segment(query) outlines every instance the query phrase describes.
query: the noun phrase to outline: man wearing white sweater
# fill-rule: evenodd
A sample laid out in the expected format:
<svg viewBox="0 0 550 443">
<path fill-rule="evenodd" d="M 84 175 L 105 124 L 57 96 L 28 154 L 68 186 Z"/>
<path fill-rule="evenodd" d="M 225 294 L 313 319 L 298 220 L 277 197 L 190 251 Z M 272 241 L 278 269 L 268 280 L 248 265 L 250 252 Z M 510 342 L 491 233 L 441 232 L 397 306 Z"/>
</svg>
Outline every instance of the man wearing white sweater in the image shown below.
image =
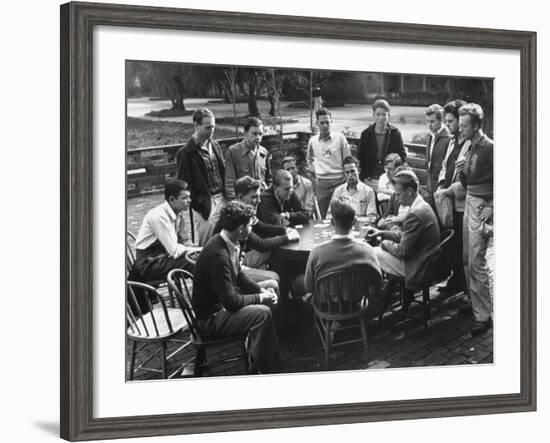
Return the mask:
<svg viewBox="0 0 550 443">
<path fill-rule="evenodd" d="M 343 163 L 344 158 L 351 155 L 347 140 L 341 133 L 331 132 L 331 114 L 327 109 L 323 108 L 316 112 L 316 120 L 319 130 L 319 134 L 311 137 L 308 144 L 307 156 L 307 160 L 310 170 L 314 173 L 316 180 L 316 194 L 321 215 L 324 218 L 327 212 L 333 192 L 337 187 L 345 182 L 345 177 Z"/>
</svg>

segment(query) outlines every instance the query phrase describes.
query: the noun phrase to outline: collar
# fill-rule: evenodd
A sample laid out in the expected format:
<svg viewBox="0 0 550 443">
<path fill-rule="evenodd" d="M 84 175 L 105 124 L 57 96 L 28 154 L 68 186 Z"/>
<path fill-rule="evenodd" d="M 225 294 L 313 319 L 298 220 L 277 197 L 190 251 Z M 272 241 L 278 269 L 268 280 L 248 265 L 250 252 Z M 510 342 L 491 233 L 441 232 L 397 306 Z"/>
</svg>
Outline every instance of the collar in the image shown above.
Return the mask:
<svg viewBox="0 0 550 443">
<path fill-rule="evenodd" d="M 274 191 L 273 194 L 281 209 L 282 209 L 285 202 L 284 200 L 280 200 L 278 196 L 277 196 Z"/>
<path fill-rule="evenodd" d="M 348 192 L 358 192 L 360 189 L 360 187 L 363 183 L 361 181 L 357 181 L 359 182 L 357 183 L 355 189 L 350 188 L 349 184 L 346 181 L 346 188 Z"/>
<path fill-rule="evenodd" d="M 296 182 L 294 184 L 293 188 L 295 189 L 299 187 L 299 186 L 303 184 L 302 177 L 298 174 L 296 178 Z"/>
<path fill-rule="evenodd" d="M 331 139 L 332 139 L 332 131 L 331 131 L 326 138 L 322 138 L 320 132 L 318 135 L 319 140 L 322 141 L 327 141 Z"/>
<path fill-rule="evenodd" d="M 236 252 L 234 251 L 238 251 L 240 246 L 238 244 L 232 243 L 234 242 L 230 239 L 225 230 L 222 230 L 220 234 L 221 237 L 225 242 L 228 248 L 230 253 L 234 254 Z"/>
<path fill-rule="evenodd" d="M 349 234 L 336 234 L 332 235 L 331 239 L 350 239 L 350 240 L 354 239 L 354 235 L 350 232 Z"/>
<path fill-rule="evenodd" d="M 471 148 L 478 147 L 476 146 L 482 147 L 487 145 L 488 143 L 488 138 L 485 133 L 482 133 L 482 134 L 479 140 L 475 143 L 473 143 L 470 139 L 471 147 Z"/>
<path fill-rule="evenodd" d="M 432 133 L 432 135 L 434 138 L 438 135 L 441 134 L 442 131 L 446 128 L 445 124 L 442 124 L 440 128 L 434 133 Z"/>
<path fill-rule="evenodd" d="M 208 146 L 211 141 L 212 140 L 208 139 L 201 144 L 195 136 L 194 133 L 192 137 L 198 149 L 203 149 L 208 150 Z"/>
<path fill-rule="evenodd" d="M 410 206 L 411 209 L 415 207 L 419 204 L 424 201 L 424 200 L 420 194 L 419 193 L 413 202 Z"/>
<path fill-rule="evenodd" d="M 167 201 L 165 201 L 161 206 L 168 216 L 172 222 L 175 222 L 177 218 L 176 214 L 175 213 Z"/>
</svg>

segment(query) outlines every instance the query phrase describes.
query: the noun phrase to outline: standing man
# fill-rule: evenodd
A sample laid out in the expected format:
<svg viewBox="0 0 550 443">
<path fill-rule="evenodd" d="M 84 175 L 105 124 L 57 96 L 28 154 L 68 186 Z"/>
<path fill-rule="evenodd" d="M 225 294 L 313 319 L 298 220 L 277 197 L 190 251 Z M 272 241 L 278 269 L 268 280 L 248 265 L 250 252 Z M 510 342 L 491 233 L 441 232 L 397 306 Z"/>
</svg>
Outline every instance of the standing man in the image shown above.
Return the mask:
<svg viewBox="0 0 550 443">
<path fill-rule="evenodd" d="M 428 174 L 427 185 L 428 196 L 431 200 L 429 203 L 433 205 L 433 195 L 437 188 L 439 177 L 451 138 L 451 135 L 448 128 L 444 125 L 443 118 L 444 111 L 443 107 L 437 104 L 432 104 L 425 110 L 426 120 L 430 132 L 428 139 L 426 150 L 426 169 Z"/>
<path fill-rule="evenodd" d="M 490 292 L 486 255 L 489 240 L 492 235 L 493 213 L 493 141 L 483 133 L 482 126 L 484 118 L 484 112 L 479 104 L 469 103 L 459 109 L 459 130 L 464 138 L 470 141 L 471 147 L 466 155 L 463 169 L 460 175 L 460 180 L 466 191 L 463 234 L 464 238 L 464 261 L 470 299 L 474 316 L 476 321 L 471 331 L 472 336 L 480 335 L 492 327 L 492 300 Z"/>
<path fill-rule="evenodd" d="M 263 192 L 261 195 L 257 213 L 259 219 L 265 223 L 276 225 L 292 226 L 309 222 L 309 215 L 307 211 L 303 206 L 296 195 L 293 191 L 292 176 L 288 171 L 281 169 L 275 173 L 272 187 Z"/>
<path fill-rule="evenodd" d="M 360 179 L 365 182 L 373 178 L 378 177 L 384 172 L 384 163 L 386 156 L 390 153 L 396 153 L 401 157 L 403 164 L 406 160 L 406 152 L 404 147 L 401 133 L 398 128 L 389 123 L 390 111 L 390 105 L 386 100 L 380 99 L 374 102 L 372 106 L 373 112 L 374 122 L 361 133 L 360 141 L 358 147 L 358 154 L 360 173 Z"/>
<path fill-rule="evenodd" d="M 264 190 L 271 184 L 270 161 L 268 149 L 260 145 L 264 130 L 262 121 L 255 117 L 250 117 L 246 122 L 244 128 L 244 137 L 242 141 L 229 147 L 226 156 L 225 185 L 225 194 L 227 199 L 231 200 L 235 199 L 235 181 L 242 177 L 249 176 L 260 181 Z"/>
<path fill-rule="evenodd" d="M 220 216 L 220 211 L 224 201 L 223 197 L 225 166 L 220 147 L 212 138 L 215 128 L 215 119 L 213 113 L 208 108 L 198 108 L 193 114 L 194 134 L 184 147 L 177 152 L 177 177 L 189 183 L 191 194 L 191 207 L 193 211 L 193 219 L 199 245 L 204 246 L 210 238 L 214 227 Z"/>
<path fill-rule="evenodd" d="M 206 336 L 214 338 L 231 336 L 244 333 L 248 334 L 248 350 L 253 364 L 259 373 L 268 372 L 272 368 L 279 356 L 279 348 L 270 306 L 276 303 L 278 299 L 274 290 L 263 289 L 253 281 L 242 271 L 239 258 L 240 252 L 240 242 L 246 241 L 251 232 L 254 213 L 252 207 L 239 202 L 231 202 L 222 209 L 222 232 L 214 236 L 203 249 L 196 263 L 193 284 L 192 304 L 202 333 Z"/>
<path fill-rule="evenodd" d="M 357 221 L 364 222 L 374 223 L 378 217 L 376 207 L 376 197 L 373 189 L 369 186 L 359 180 L 359 172 L 356 159 L 351 156 L 344 158 L 344 170 L 346 179 L 345 183 L 336 188 L 332 197 L 333 201 L 345 196 L 349 199 L 355 210 Z M 331 212 L 329 208 L 329 214 Z"/>
<path fill-rule="evenodd" d="M 282 168 L 291 173 L 293 181 L 293 188 L 294 192 L 302 204 L 311 215 L 314 211 L 314 196 L 312 184 L 310 180 L 298 174 L 298 171 L 295 158 L 291 156 L 283 157 L 282 164 Z"/>
<path fill-rule="evenodd" d="M 465 140 L 459 132 L 459 110 L 466 102 L 459 100 L 453 100 L 444 106 L 446 124 L 451 134 L 451 138 L 439 177 L 439 185 L 436 193 L 442 193 L 452 198 L 453 202 L 453 227 L 455 234 L 449 247 L 451 263 L 453 274 L 444 287 L 439 291 L 449 295 L 453 295 L 463 291 L 467 291 L 466 279 L 464 270 L 463 253 L 463 221 L 466 193 L 458 178 L 470 142 Z"/>
<path fill-rule="evenodd" d="M 351 154 L 347 140 L 341 133 L 331 132 L 331 114 L 327 109 L 323 108 L 316 112 L 316 120 L 320 133 L 311 137 L 308 144 L 307 159 L 310 171 L 314 172 L 316 179 L 316 194 L 318 201 L 321 217 L 325 218 L 334 189 L 345 182 L 343 163 L 343 159 Z"/>
</svg>

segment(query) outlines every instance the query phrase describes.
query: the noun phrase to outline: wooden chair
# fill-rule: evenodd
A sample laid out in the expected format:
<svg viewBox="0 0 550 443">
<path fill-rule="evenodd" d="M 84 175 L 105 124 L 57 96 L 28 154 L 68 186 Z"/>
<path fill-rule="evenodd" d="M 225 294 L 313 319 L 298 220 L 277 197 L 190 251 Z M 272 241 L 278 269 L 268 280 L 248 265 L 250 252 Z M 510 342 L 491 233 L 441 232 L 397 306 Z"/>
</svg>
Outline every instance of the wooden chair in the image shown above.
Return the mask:
<svg viewBox="0 0 550 443">
<path fill-rule="evenodd" d="M 245 343 L 246 338 L 246 334 L 227 337 L 213 338 L 209 338 L 204 336 L 199 329 L 197 320 L 192 307 L 189 287 L 192 276 L 189 272 L 179 269 L 174 269 L 168 273 L 167 280 L 170 291 L 174 294 L 182 306 L 192 337 L 192 342 L 195 348 L 195 359 L 194 376 L 201 376 L 204 370 L 209 368 L 207 351 L 211 349 L 237 343 L 240 347 L 241 356 L 237 357 L 233 356 L 221 360 L 221 362 L 233 361 L 237 358 L 243 359 L 245 373 L 249 374 L 249 361 Z"/>
<path fill-rule="evenodd" d="M 376 305 L 376 298 L 378 297 L 382 279 L 379 273 L 373 268 L 367 265 L 353 265 L 343 270 L 323 275 L 316 279 L 315 288 L 311 300 L 314 310 L 316 329 L 321 340 L 325 353 L 325 370 L 328 370 L 330 351 L 332 347 L 362 341 L 366 359 L 368 349 L 366 325 L 365 320 L 366 314 L 372 311 L 372 305 Z M 361 338 L 349 339 L 335 343 L 334 340 L 336 332 L 351 329 L 361 329 Z"/>
<path fill-rule="evenodd" d="M 135 372 L 142 370 L 161 374 L 164 379 L 174 377 L 187 363 L 183 365 L 171 374 L 168 373 L 168 360 L 191 345 L 191 340 L 177 340 L 176 338 L 188 329 L 188 324 L 183 310 L 179 306 L 172 308 L 166 306 L 166 302 L 160 296 L 154 287 L 143 283 L 128 281 L 127 286 L 126 312 L 127 328 L 126 335 L 131 344 L 131 352 L 128 379 L 133 380 Z M 152 354 L 135 369 L 136 354 L 151 344 L 156 344 L 160 345 L 158 350 Z M 155 356 L 160 352 L 161 369 L 144 366 Z M 138 302 L 136 295 L 137 290 L 142 292 L 148 309 L 145 313 Z M 167 355 L 167 343 L 171 340 L 177 342 L 179 347 L 169 355 Z M 138 342 L 143 345 L 138 351 L 137 347 Z"/>
<path fill-rule="evenodd" d="M 388 285 L 392 288 L 399 288 L 400 299 L 398 302 L 401 306 L 401 314 L 406 316 L 415 318 L 416 316 L 407 313 L 411 304 L 422 304 L 422 318 L 425 328 L 428 329 L 431 316 L 431 311 L 430 288 L 434 285 L 439 282 L 434 272 L 435 266 L 446 251 L 454 235 L 454 229 L 447 229 L 442 232 L 441 237 L 441 242 L 427 258 L 424 266 L 426 278 L 422 283 L 415 288 L 412 288 L 412 300 L 405 299 L 405 282 L 403 277 L 396 276 L 388 274 Z M 384 311 L 386 310 L 388 303 L 386 303 L 381 312 L 379 318 L 379 325 L 382 325 Z M 416 294 L 421 291 L 422 297 L 420 301 L 415 298 Z"/>
<path fill-rule="evenodd" d="M 193 268 L 196 264 L 196 262 L 201 251 L 199 250 L 195 250 L 193 251 L 189 251 L 185 253 L 185 257 L 188 262 L 193 265 Z"/>
</svg>

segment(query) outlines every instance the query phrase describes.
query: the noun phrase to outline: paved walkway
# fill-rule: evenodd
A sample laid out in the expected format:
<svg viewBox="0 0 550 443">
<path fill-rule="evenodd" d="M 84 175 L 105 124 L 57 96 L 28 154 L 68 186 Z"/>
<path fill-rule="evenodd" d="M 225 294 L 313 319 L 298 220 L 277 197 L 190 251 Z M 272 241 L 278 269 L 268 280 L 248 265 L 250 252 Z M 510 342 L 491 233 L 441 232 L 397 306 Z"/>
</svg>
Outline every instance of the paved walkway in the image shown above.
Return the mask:
<svg viewBox="0 0 550 443">
<path fill-rule="evenodd" d="M 364 359 L 362 344 L 352 344 L 337 348 L 331 353 L 330 370 L 413 367 L 424 366 L 455 365 L 466 365 L 493 362 L 493 334 L 492 330 L 476 338 L 471 337 L 469 331 L 474 322 L 472 316 L 459 314 L 458 308 L 462 297 L 456 296 L 445 298 L 440 296 L 435 287 L 431 290 L 432 308 L 432 319 L 430 328 L 427 332 L 419 319 L 404 318 L 397 308 L 387 313 L 381 329 L 373 319 L 368 325 L 369 348 L 368 359 Z M 282 364 L 278 371 L 286 373 L 317 371 L 323 368 L 324 352 L 319 339 L 313 329 L 311 308 L 296 301 L 294 323 L 289 327 L 279 330 L 282 359 Z M 162 195 L 155 194 L 128 200 L 128 230 L 136 233 L 146 211 L 162 201 Z M 212 367 L 209 375 L 231 375 L 244 373 L 241 362 L 236 359 Z M 177 356 L 170 366 L 172 370 L 193 358 L 191 349 Z M 229 347 L 223 350 L 220 355 L 227 356 L 238 353 L 238 349 Z M 136 379 L 145 379 L 159 376 L 145 372 L 136 373 Z M 155 356 L 147 365 L 160 367 L 159 359 Z M 144 351 L 142 358 L 148 358 L 154 349 Z M 189 365 L 184 375 L 188 375 L 193 365 Z M 419 306 L 412 309 L 411 313 L 418 313 Z"/>
</svg>

